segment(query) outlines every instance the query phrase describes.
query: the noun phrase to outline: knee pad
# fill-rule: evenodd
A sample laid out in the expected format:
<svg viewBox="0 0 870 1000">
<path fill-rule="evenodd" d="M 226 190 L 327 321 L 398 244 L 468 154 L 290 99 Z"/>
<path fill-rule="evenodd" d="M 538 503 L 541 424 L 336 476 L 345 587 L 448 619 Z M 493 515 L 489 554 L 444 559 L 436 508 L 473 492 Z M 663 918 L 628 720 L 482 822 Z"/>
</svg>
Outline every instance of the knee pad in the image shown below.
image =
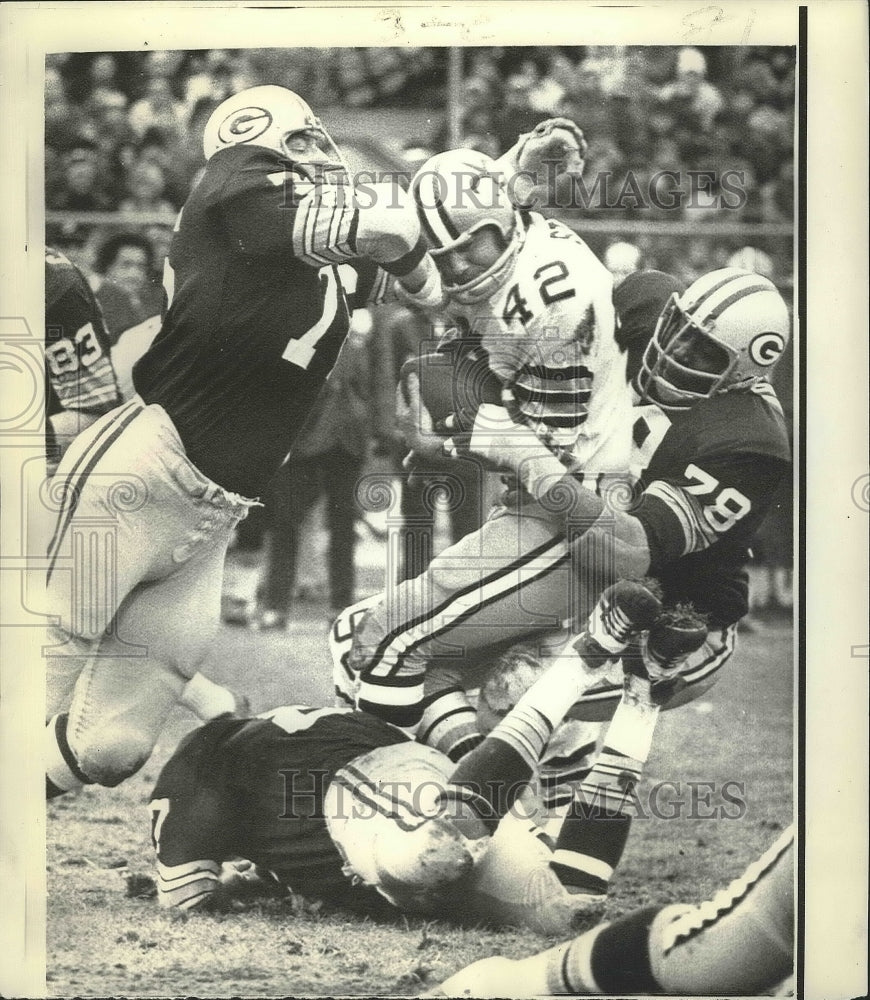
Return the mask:
<svg viewBox="0 0 870 1000">
<path fill-rule="evenodd" d="M 81 770 L 92 782 L 107 787 L 115 787 L 140 770 L 149 758 L 155 745 L 147 734 L 115 726 L 98 726 L 70 744 Z"/>
</svg>

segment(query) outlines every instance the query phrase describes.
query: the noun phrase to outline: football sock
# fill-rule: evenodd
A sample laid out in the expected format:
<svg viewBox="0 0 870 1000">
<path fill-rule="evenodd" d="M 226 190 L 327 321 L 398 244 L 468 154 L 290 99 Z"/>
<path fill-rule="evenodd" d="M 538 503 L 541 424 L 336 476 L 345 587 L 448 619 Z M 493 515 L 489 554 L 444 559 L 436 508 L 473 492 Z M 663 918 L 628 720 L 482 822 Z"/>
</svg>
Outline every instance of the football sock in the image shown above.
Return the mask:
<svg viewBox="0 0 870 1000">
<path fill-rule="evenodd" d="M 66 792 L 78 789 L 93 782 L 81 770 L 67 739 L 68 714 L 54 716 L 46 725 L 45 765 L 46 769 L 46 794 L 48 798 L 53 798 Z"/>
<path fill-rule="evenodd" d="M 433 747 L 443 753 L 453 762 L 457 762 L 482 742 L 483 737 L 478 728 L 476 712 L 463 689 L 459 687 L 450 687 L 424 699 L 424 710 L 416 732 L 417 741 Z"/>
<path fill-rule="evenodd" d="M 650 702 L 648 680 L 628 674 L 622 697 L 608 729 L 603 748 L 586 778 L 582 781 L 557 839 L 555 858 L 551 866 L 565 886 L 575 891 L 606 893 L 610 879 L 622 856 L 630 829 L 634 793 L 649 755 L 660 708 Z"/>
<path fill-rule="evenodd" d="M 221 715 L 231 714 L 236 711 L 236 700 L 232 692 L 198 672 L 186 683 L 180 698 L 181 702 L 199 717 L 204 723 Z"/>
<path fill-rule="evenodd" d="M 494 829 L 500 819 L 514 803 L 535 770 L 552 732 L 589 684 L 589 674 L 580 669 L 576 653 L 556 659 L 553 664 L 520 699 L 517 704 L 480 744 L 463 758 L 451 778 L 451 783 L 471 789 L 476 797 L 478 813 L 490 829 Z"/>
<path fill-rule="evenodd" d="M 651 968 L 649 950 L 650 929 L 654 918 L 663 907 L 654 906 L 637 911 L 610 924 L 600 925 L 573 940 L 525 961 L 531 963 L 536 959 L 542 959 L 547 987 L 540 992 L 546 994 L 614 994 L 629 995 L 646 994 L 660 990 Z M 541 971 L 539 967 L 534 973 L 536 984 L 540 982 Z M 517 974 L 521 975 L 524 964 L 521 960 Z"/>
</svg>

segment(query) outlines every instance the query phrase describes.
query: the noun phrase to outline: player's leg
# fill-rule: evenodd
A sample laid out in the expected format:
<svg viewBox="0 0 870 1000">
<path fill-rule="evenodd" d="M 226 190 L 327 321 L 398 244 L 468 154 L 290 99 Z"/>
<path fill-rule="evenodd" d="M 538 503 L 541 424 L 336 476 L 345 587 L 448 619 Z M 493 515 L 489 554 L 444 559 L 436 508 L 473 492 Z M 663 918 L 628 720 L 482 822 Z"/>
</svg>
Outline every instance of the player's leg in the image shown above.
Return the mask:
<svg viewBox="0 0 870 1000">
<path fill-rule="evenodd" d="M 447 980 L 429 996 L 519 997 L 543 995 L 636 994 L 700 995 L 705 994 L 754 996 L 769 991 L 793 972 L 794 940 L 794 865 L 793 830 L 788 830 L 771 848 L 728 887 L 700 906 L 649 907 L 595 928 L 577 938 L 517 962 L 499 957 L 475 963 Z"/>
<path fill-rule="evenodd" d="M 382 600 L 364 616 L 354 634 L 348 662 L 360 677 L 359 705 L 399 725 L 412 726 L 419 723 L 426 665 L 442 658 L 453 659 L 510 638 L 523 636 L 533 631 L 556 627 L 568 615 L 575 589 L 567 544 L 541 519 L 517 516 L 515 512 L 503 510 L 480 528 L 440 554 L 422 575 L 390 589 Z"/>
<path fill-rule="evenodd" d="M 336 614 L 353 602 L 355 594 L 355 582 L 356 513 L 355 492 L 361 469 L 360 458 L 341 449 L 334 449 L 320 457 L 321 475 L 326 502 L 326 520 L 329 532 L 328 562 L 329 566 L 329 592 L 331 607 Z"/>
<path fill-rule="evenodd" d="M 158 560 L 163 534 L 149 523 L 149 502 L 153 494 L 151 451 L 158 446 L 148 414 L 140 401 L 134 400 L 107 414 L 76 438 L 64 456 L 50 487 L 50 499 L 56 506 L 56 520 L 48 551 L 50 562 L 46 582 L 47 610 L 56 623 L 49 627 L 46 647 L 47 793 L 52 796 L 80 786 L 86 776 L 80 771 L 67 739 L 68 711 L 78 679 L 97 653 L 108 629 L 114 630 L 114 616 L 122 601 Z M 129 655 L 144 652 L 132 641 L 116 636 Z"/>
<path fill-rule="evenodd" d="M 68 743 L 82 771 L 94 782 L 113 787 L 137 771 L 148 759 L 168 715 L 208 651 L 218 628 L 223 562 L 234 518 L 222 518 L 219 511 L 215 516 L 224 523 L 200 543 L 201 547 L 174 575 L 138 586 L 122 605 L 116 617 L 119 634 L 135 636 L 145 655 L 131 656 L 126 646 L 107 636 L 78 681 L 69 714 Z"/>
<path fill-rule="evenodd" d="M 612 875 L 621 859 L 629 834 L 634 805 L 633 795 L 648 759 L 660 710 L 669 701 L 680 682 L 680 671 L 693 669 L 696 674 L 705 668 L 698 665 L 699 652 L 707 648 L 707 629 L 701 618 L 695 615 L 664 612 L 642 641 L 631 647 L 622 658 L 625 675 L 622 695 L 604 737 L 604 745 L 595 757 L 588 772 L 574 783 L 574 796 L 558 835 L 554 869 L 564 884 L 575 891 L 605 895 Z"/>
<path fill-rule="evenodd" d="M 292 603 L 297 573 L 297 559 L 301 535 L 308 512 L 314 505 L 319 494 L 319 482 L 314 461 L 306 458 L 292 458 L 280 468 L 271 482 L 266 500 L 268 527 L 266 534 L 266 555 L 261 598 L 257 618 L 260 628 L 283 628 L 287 623 Z"/>
</svg>

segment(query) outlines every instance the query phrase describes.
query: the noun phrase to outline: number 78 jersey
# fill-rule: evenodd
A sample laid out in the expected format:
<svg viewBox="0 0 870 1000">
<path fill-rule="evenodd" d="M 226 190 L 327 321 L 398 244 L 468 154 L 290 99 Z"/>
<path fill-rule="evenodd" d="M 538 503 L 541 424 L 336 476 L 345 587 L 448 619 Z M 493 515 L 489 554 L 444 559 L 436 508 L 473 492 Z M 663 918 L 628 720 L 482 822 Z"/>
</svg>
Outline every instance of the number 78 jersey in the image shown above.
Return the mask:
<svg viewBox="0 0 870 1000">
<path fill-rule="evenodd" d="M 625 358 L 615 343 L 611 274 L 573 231 L 560 222 L 532 214 L 510 278 L 495 294 L 480 303 L 451 305 L 451 314 L 463 317 L 489 354 L 489 366 L 502 383 L 504 404 L 515 419 L 528 425 L 569 466 L 590 474 L 625 471 L 629 466 L 631 401 L 625 374 Z"/>
</svg>

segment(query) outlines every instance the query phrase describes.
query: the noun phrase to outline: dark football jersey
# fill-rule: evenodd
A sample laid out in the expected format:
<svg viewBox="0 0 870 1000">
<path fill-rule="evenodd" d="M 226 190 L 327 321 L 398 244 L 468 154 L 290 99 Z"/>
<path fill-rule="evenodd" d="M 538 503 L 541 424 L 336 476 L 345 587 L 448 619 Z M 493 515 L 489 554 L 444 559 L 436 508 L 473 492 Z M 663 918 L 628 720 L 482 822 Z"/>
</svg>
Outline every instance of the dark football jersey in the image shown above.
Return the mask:
<svg viewBox="0 0 870 1000">
<path fill-rule="evenodd" d="M 340 709 L 284 706 L 264 717 L 249 719 L 221 717 L 188 734 L 160 773 L 151 798 L 152 834 L 158 861 L 158 888 L 163 904 L 190 907 L 215 888 L 222 861 L 241 856 L 272 872 L 281 882 L 304 896 L 334 898 L 352 888 L 350 880 L 342 873 L 342 860 L 329 834 L 323 814 L 323 799 L 329 782 L 339 768 L 375 748 L 405 742 L 408 738 L 391 726 L 367 714 Z"/>
<path fill-rule="evenodd" d="M 74 410 L 92 413 L 103 413 L 119 404 L 121 399 L 111 360 L 110 349 L 111 344 L 98 303 L 85 277 L 67 258 L 52 248 L 45 248 L 45 363 L 46 417 L 64 410 Z"/>
<path fill-rule="evenodd" d="M 222 487 L 249 497 L 259 496 L 289 451 L 334 364 L 349 327 L 348 303 L 336 263 L 355 255 L 356 208 L 314 209 L 302 199 L 312 188 L 276 153 L 260 147 L 237 146 L 220 151 L 210 160 L 179 216 L 165 269 L 168 306 L 160 332 L 133 370 L 134 387 L 146 402 L 163 405 L 176 426 L 190 460 Z"/>
<path fill-rule="evenodd" d="M 644 524 L 651 552 L 650 573 L 661 581 L 668 603 L 689 602 L 710 616 L 711 626 L 723 626 L 737 621 L 748 611 L 748 588 L 745 568 L 753 536 L 770 509 L 791 462 L 787 430 L 782 410 L 771 386 L 761 382 L 750 391 L 731 391 L 697 403 L 689 410 L 666 414 L 656 407 L 640 407 L 633 429 L 635 462 L 644 491 L 641 503 L 633 512 Z"/>
</svg>

